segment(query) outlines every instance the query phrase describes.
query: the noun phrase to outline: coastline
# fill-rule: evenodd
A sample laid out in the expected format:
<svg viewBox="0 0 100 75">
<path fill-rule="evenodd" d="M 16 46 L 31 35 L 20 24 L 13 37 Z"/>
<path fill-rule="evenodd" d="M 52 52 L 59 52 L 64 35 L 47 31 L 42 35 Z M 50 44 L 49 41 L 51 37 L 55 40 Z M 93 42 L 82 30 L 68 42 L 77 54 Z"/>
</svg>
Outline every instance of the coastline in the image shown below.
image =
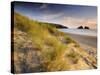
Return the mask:
<svg viewBox="0 0 100 75">
<path fill-rule="evenodd" d="M 67 35 L 73 39 L 80 44 L 84 44 L 92 47 L 97 48 L 97 36 L 92 36 L 82 35 L 76 34 L 66 33 Z"/>
</svg>

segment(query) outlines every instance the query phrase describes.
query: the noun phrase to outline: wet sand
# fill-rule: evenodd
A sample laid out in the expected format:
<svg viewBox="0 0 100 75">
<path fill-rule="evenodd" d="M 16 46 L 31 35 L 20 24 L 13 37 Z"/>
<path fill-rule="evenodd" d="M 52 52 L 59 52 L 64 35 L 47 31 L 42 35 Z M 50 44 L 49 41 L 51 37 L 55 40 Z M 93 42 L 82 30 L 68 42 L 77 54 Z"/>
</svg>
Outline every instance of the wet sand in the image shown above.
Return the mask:
<svg viewBox="0 0 100 75">
<path fill-rule="evenodd" d="M 81 45 L 82 47 L 87 46 L 91 47 L 96 49 L 97 47 L 97 37 L 95 36 L 91 36 L 81 35 L 75 34 L 65 33 L 69 36 Z"/>
</svg>

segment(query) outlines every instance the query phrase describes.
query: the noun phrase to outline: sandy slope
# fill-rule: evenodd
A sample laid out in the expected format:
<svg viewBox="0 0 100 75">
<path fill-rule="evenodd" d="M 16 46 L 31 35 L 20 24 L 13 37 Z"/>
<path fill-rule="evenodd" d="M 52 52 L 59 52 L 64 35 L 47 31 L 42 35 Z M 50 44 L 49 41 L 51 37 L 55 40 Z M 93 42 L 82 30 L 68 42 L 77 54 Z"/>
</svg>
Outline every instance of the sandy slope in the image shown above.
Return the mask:
<svg viewBox="0 0 100 75">
<path fill-rule="evenodd" d="M 96 58 L 95 59 L 97 58 L 97 37 L 95 36 L 86 36 L 82 35 L 72 34 L 67 33 L 67 35 L 68 35 L 73 39 L 78 42 L 81 47 L 82 48 L 88 52 L 88 54 Z"/>
</svg>

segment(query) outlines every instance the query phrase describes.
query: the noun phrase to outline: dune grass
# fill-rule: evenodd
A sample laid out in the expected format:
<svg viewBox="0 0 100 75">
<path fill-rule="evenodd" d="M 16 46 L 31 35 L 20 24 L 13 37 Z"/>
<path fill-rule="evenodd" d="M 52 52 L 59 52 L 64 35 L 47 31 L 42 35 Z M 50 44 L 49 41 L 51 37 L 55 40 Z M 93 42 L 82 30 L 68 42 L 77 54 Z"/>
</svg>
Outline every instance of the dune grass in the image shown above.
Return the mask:
<svg viewBox="0 0 100 75">
<path fill-rule="evenodd" d="M 59 32 L 55 26 L 48 23 L 39 22 L 34 20 L 32 20 L 15 12 L 14 15 L 14 46 L 15 60 L 14 58 L 15 64 L 15 71 L 16 73 L 25 72 L 29 72 L 46 71 L 57 71 L 68 70 L 70 69 L 70 65 L 64 60 L 63 59 L 64 54 L 65 56 L 65 59 L 69 59 L 72 60 L 77 63 L 79 57 L 78 57 L 77 53 L 73 52 L 70 52 L 70 53 L 65 55 L 65 53 L 66 51 L 70 51 L 70 50 L 67 46 L 72 43 L 72 44 L 76 45 L 73 47 L 79 47 L 79 45 L 73 40 L 68 36 L 62 32 Z M 21 65 L 23 62 L 27 64 L 23 65 L 28 67 L 28 71 L 26 71 L 27 69 L 25 67 L 21 68 L 22 67 Z M 24 71 L 22 70 L 23 68 L 24 70 Z"/>
</svg>

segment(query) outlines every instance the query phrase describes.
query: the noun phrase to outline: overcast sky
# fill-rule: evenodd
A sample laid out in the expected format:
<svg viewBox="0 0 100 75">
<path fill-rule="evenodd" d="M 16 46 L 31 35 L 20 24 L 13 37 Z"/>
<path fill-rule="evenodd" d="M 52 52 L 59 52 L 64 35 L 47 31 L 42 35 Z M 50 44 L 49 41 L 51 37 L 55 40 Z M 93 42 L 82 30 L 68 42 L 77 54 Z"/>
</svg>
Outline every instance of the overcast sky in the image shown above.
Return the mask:
<svg viewBox="0 0 100 75">
<path fill-rule="evenodd" d="M 45 22 L 55 23 L 64 25 L 70 28 L 76 28 L 81 25 L 84 26 L 88 26 L 92 29 L 96 29 L 97 21 L 97 7 L 95 6 L 89 6 L 73 5 L 69 5 L 65 4 L 67 5 L 58 4 L 54 4 L 38 3 L 27 3 L 19 2 L 15 2 L 14 9 L 14 11 L 26 16 L 32 19 Z"/>
</svg>

